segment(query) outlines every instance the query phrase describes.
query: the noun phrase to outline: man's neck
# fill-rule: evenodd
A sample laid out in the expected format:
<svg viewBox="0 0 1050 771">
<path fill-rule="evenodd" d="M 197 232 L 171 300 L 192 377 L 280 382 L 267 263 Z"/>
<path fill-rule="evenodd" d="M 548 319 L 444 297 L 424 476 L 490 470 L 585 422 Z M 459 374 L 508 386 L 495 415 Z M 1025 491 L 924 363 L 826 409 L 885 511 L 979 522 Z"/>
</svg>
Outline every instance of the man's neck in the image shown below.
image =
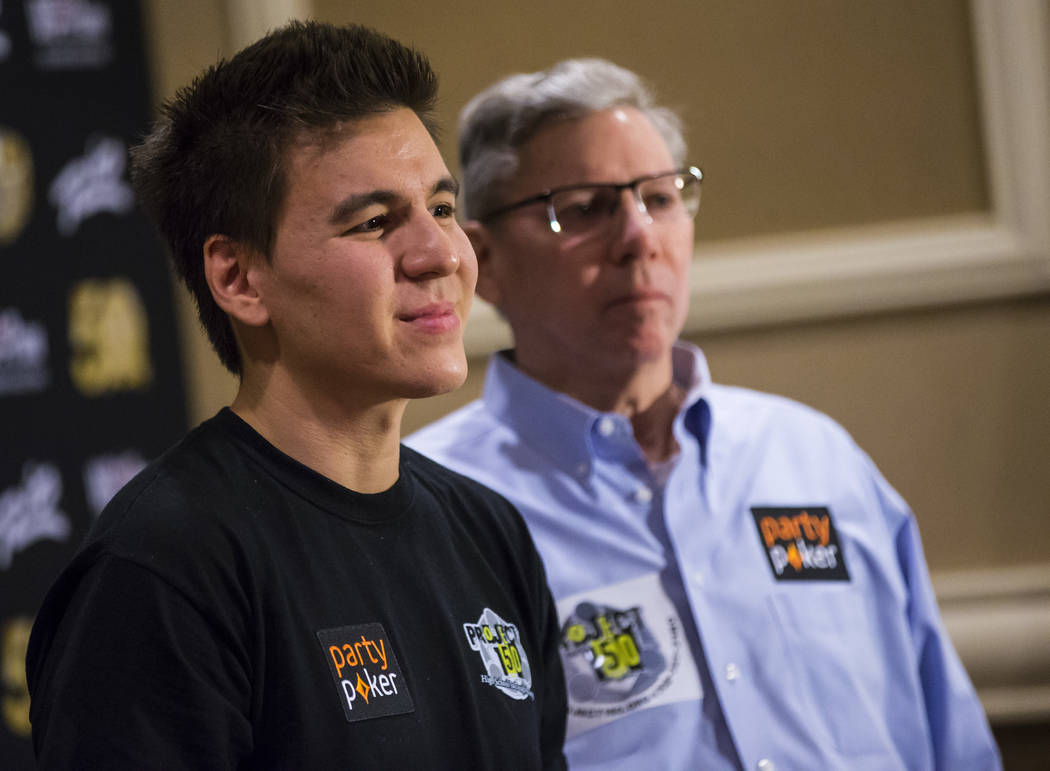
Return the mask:
<svg viewBox="0 0 1050 771">
<path fill-rule="evenodd" d="M 407 401 L 399 399 L 371 404 L 356 403 L 349 393 L 337 401 L 318 394 L 307 394 L 291 386 L 275 372 L 265 379 L 245 376 L 230 408 L 278 449 L 319 473 L 347 488 L 362 493 L 375 493 L 388 489 L 397 481 L 400 449 L 400 423 Z"/>
<path fill-rule="evenodd" d="M 674 420 L 681 408 L 687 392 L 672 381 L 666 390 L 645 409 L 635 412 L 631 419 L 635 437 L 647 461 L 650 466 L 666 461 L 678 451 L 678 444 L 674 438 L 673 429 Z"/>
<path fill-rule="evenodd" d="M 650 464 L 666 461 L 678 450 L 673 435 L 673 422 L 685 398 L 685 391 L 674 383 L 671 355 L 669 350 L 665 358 L 646 363 L 627 372 L 613 372 L 594 370 L 584 371 L 567 367 L 558 367 L 547 370 L 535 367 L 516 356 L 516 364 L 521 370 L 554 390 L 564 393 L 597 410 L 618 413 L 628 418 L 632 424 L 636 440 Z"/>
</svg>

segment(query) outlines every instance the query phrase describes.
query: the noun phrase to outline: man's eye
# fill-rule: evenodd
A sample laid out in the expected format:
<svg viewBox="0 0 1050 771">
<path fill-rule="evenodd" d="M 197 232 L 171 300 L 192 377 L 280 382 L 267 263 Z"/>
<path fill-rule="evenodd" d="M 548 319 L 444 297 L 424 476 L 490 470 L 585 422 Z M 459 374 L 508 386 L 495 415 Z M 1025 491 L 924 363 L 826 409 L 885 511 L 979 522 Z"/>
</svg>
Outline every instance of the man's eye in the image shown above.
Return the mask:
<svg viewBox="0 0 1050 771">
<path fill-rule="evenodd" d="M 582 221 L 605 215 L 611 207 L 610 196 L 603 191 L 588 189 L 574 191 L 558 196 L 554 202 L 557 219 L 565 224 L 566 221 Z"/>
<path fill-rule="evenodd" d="M 442 218 L 452 218 L 455 214 L 455 206 L 447 203 L 442 203 L 434 206 L 432 212 L 435 217 Z"/>
<path fill-rule="evenodd" d="M 362 223 L 349 229 L 346 233 L 368 233 L 375 232 L 383 230 L 387 225 L 389 221 L 388 215 L 384 214 L 373 217 Z"/>
<path fill-rule="evenodd" d="M 645 196 L 645 205 L 647 210 L 667 209 L 673 207 L 677 202 L 677 197 L 664 193 L 653 193 Z"/>
<path fill-rule="evenodd" d="M 575 203 L 567 207 L 563 207 L 559 215 L 559 219 L 565 218 L 584 219 L 592 217 L 601 212 L 600 209 L 591 203 L 579 202 L 581 203 Z"/>
</svg>

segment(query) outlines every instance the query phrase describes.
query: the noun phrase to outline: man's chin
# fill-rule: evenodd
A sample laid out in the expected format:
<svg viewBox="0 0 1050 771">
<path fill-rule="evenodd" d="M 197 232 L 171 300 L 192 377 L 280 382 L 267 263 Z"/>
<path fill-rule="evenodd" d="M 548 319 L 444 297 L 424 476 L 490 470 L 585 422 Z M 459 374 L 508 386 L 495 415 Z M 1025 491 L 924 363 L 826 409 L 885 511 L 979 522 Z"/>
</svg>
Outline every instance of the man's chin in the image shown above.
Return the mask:
<svg viewBox="0 0 1050 771">
<path fill-rule="evenodd" d="M 623 358 L 628 359 L 638 366 L 663 360 L 674 345 L 675 339 L 671 337 L 662 330 L 658 333 L 642 334 L 633 335 L 626 339 L 621 339 L 616 347 Z"/>
<path fill-rule="evenodd" d="M 419 399 L 442 395 L 457 390 L 465 383 L 468 371 L 465 359 L 461 365 L 451 366 L 435 371 L 428 372 L 418 380 L 408 385 L 407 392 L 404 396 L 411 399 Z"/>
</svg>

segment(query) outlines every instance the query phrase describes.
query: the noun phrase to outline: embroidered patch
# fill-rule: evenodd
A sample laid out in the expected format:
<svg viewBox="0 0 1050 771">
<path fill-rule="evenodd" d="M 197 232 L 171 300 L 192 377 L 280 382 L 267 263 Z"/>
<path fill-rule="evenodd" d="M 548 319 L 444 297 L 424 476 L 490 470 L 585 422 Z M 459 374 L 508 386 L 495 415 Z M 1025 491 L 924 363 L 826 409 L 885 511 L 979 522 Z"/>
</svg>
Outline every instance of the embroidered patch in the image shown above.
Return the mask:
<svg viewBox="0 0 1050 771">
<path fill-rule="evenodd" d="M 464 623 L 463 627 L 467 641 L 471 648 L 479 653 L 485 670 L 481 677 L 483 683 L 493 686 L 515 700 L 534 699 L 531 668 L 516 625 L 507 622 L 489 608 L 485 608 L 476 623 Z"/>
<path fill-rule="evenodd" d="M 318 631 L 317 635 L 335 682 L 337 693 L 346 718 L 349 722 L 414 712 L 414 704 L 388 636 L 380 623 L 368 623 Z"/>
<path fill-rule="evenodd" d="M 682 622 L 675 608 L 661 587 L 659 575 L 652 573 L 625 582 L 593 589 L 558 601 L 561 630 L 560 649 L 567 682 L 568 706 L 567 738 L 603 725 L 632 712 L 677 702 L 697 700 L 703 695 L 698 672 L 684 634 Z"/>
<path fill-rule="evenodd" d="M 807 580 L 850 581 L 849 575 L 830 511 L 824 506 L 805 507 L 751 507 L 760 541 L 765 550 L 774 578 L 779 581 Z"/>
</svg>

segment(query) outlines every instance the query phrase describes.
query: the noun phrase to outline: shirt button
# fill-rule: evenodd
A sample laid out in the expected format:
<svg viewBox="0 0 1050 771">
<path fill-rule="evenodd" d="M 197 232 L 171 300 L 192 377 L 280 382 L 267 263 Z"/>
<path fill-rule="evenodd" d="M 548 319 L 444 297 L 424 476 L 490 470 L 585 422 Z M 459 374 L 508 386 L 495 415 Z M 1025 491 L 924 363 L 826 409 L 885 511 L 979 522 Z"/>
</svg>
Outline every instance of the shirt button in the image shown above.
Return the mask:
<svg viewBox="0 0 1050 771">
<path fill-rule="evenodd" d="M 725 668 L 725 676 L 728 681 L 732 682 L 738 679 L 740 673 L 736 663 L 728 663 Z M 772 770 L 772 765 L 768 767 Z"/>
<path fill-rule="evenodd" d="M 696 571 L 691 574 L 692 581 L 696 587 L 703 587 L 704 583 L 704 577 L 703 573 L 699 571 Z"/>
<path fill-rule="evenodd" d="M 775 764 L 770 760 L 765 758 L 758 761 L 757 766 L 758 771 L 775 771 Z"/>
<path fill-rule="evenodd" d="M 635 500 L 640 503 L 648 503 L 653 499 L 653 494 L 650 488 L 645 486 L 637 488 L 634 494 Z"/>
<path fill-rule="evenodd" d="M 604 437 L 609 437 L 615 432 L 616 426 L 614 420 L 610 417 L 604 416 L 599 419 L 597 426 L 599 434 Z"/>
</svg>

